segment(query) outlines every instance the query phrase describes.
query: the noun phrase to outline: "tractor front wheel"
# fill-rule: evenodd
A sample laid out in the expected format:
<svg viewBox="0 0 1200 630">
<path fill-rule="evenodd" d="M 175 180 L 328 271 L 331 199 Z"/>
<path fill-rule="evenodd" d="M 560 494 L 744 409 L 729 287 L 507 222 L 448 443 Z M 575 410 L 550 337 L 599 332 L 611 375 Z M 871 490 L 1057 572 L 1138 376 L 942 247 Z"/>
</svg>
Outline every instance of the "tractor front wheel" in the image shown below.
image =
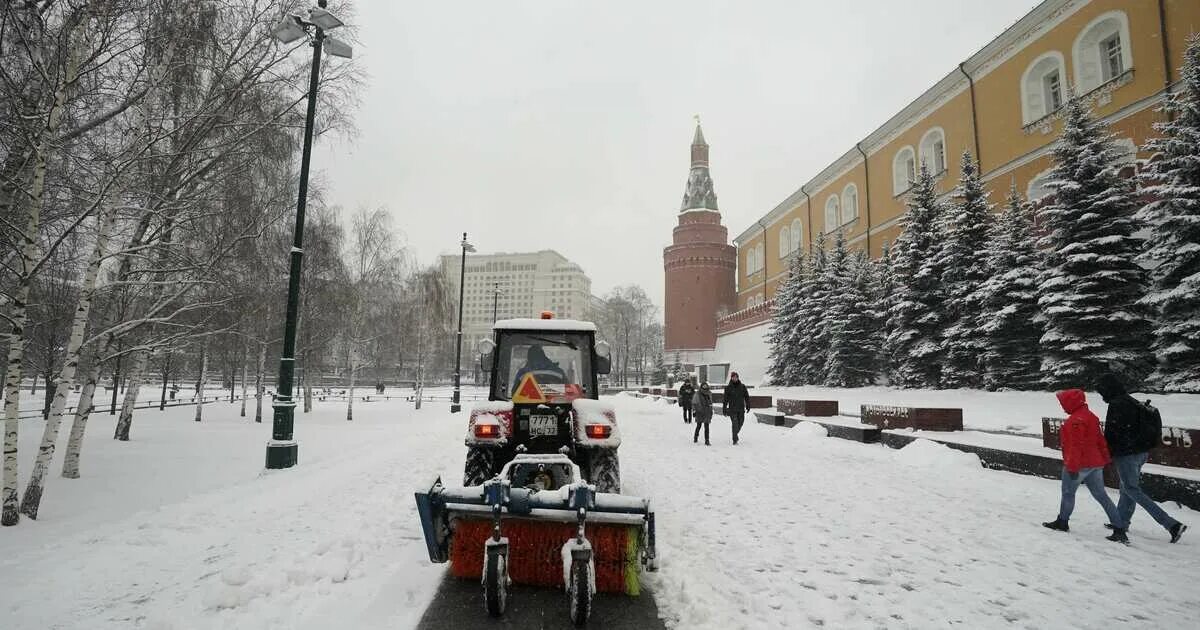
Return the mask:
<svg viewBox="0 0 1200 630">
<path fill-rule="evenodd" d="M 588 463 L 588 481 L 595 486 L 598 492 L 613 493 L 621 493 L 621 483 L 618 457 L 616 448 L 599 448 L 591 451 Z"/>
<path fill-rule="evenodd" d="M 494 454 L 492 450 L 478 447 L 468 447 L 464 470 L 463 486 L 478 486 L 494 476 Z"/>
<path fill-rule="evenodd" d="M 503 615 L 507 608 L 508 586 L 507 557 L 503 554 L 488 550 L 485 561 L 484 587 L 485 605 L 490 616 L 499 617 Z"/>
<path fill-rule="evenodd" d="M 588 563 L 576 561 L 571 565 L 568 588 L 568 595 L 570 599 L 570 617 L 573 624 L 578 627 L 584 626 L 589 618 L 591 609 L 593 588 L 591 571 Z"/>
</svg>

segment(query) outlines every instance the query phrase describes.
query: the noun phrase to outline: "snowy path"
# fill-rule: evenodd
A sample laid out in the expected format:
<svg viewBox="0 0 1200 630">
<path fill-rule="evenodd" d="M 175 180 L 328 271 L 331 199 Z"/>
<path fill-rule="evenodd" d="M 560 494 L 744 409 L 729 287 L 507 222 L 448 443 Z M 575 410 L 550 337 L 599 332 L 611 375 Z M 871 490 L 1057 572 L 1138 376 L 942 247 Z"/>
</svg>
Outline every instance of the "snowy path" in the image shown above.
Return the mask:
<svg viewBox="0 0 1200 630">
<path fill-rule="evenodd" d="M 694 446 L 674 406 L 622 397 L 614 398 L 625 438 L 621 462 L 627 492 L 651 497 L 658 515 L 661 571 L 645 578 L 668 625 L 677 628 L 1020 628 L 1137 626 L 1190 627 L 1200 606 L 1200 515 L 1171 506 L 1169 510 L 1194 528 L 1179 545 L 1169 545 L 1162 531 L 1142 514 L 1135 516 L 1132 548 L 1103 541 L 1103 514 L 1082 492 L 1069 536 L 1047 531 L 1038 524 L 1054 515 L 1058 503 L 1056 482 L 977 468 L 964 454 L 936 448 L 893 450 L 812 436 L 808 431 L 748 424 L 739 447 L 730 447 L 727 422 L 719 417 L 713 424 L 714 447 Z M 301 465 L 289 471 L 262 472 L 263 447 L 270 428 L 236 417 L 236 405 L 214 404 L 200 424 L 192 422 L 190 407 L 138 413 L 130 444 L 111 441 L 112 417 L 98 415 L 89 431 L 82 480 L 51 478 L 40 520 L 0 531 L 0 627 L 7 628 L 299 629 L 415 627 L 443 580 L 445 567 L 428 563 L 411 494 L 440 473 L 453 484 L 462 468 L 464 416 L 451 416 L 443 404 L 427 404 L 420 413 L 401 401 L 355 404 L 355 422 L 344 422 L 344 403 L 319 403 L 314 413 L 297 419 Z M 37 436 L 23 432 L 22 475 L 26 474 Z"/>
<path fill-rule="evenodd" d="M 967 455 L 941 448 L 908 452 L 814 436 L 806 425 L 790 430 L 748 423 L 739 446 L 731 447 L 728 421 L 719 417 L 713 422 L 713 446 L 694 445 L 674 406 L 624 398 L 617 409 L 624 433 L 622 464 L 629 492 L 651 491 L 659 518 L 662 570 L 652 579 L 661 612 L 680 628 L 777 628 L 1108 627 L 1112 621 L 1149 627 L 1190 627 L 1200 609 L 1200 536 L 1170 546 L 1162 529 L 1141 514 L 1135 515 L 1131 548 L 1104 541 L 1103 513 L 1084 492 L 1079 496 L 1071 535 L 1056 534 L 1039 526 L 1057 511 L 1058 485 L 1052 481 L 981 469 Z M 1197 528 L 1198 514 L 1172 507 L 1170 511 Z"/>
</svg>

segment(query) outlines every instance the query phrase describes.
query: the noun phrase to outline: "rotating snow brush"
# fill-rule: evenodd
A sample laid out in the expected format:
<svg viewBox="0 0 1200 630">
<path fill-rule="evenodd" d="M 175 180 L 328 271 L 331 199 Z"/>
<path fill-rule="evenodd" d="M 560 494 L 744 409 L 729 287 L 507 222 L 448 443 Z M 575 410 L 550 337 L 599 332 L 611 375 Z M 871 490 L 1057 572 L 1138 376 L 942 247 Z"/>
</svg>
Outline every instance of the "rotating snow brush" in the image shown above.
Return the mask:
<svg viewBox="0 0 1200 630">
<path fill-rule="evenodd" d="M 439 563 L 449 561 L 452 576 L 479 579 L 482 574 L 487 591 L 489 570 L 502 567 L 507 578 L 516 583 L 618 593 L 637 595 L 640 591 L 640 566 L 655 571 L 654 514 L 646 500 L 631 496 L 595 492 L 593 487 L 582 481 L 578 467 L 562 454 L 520 454 L 495 477 L 478 487 L 444 488 L 438 478 L 426 492 L 416 493 L 416 500 L 431 561 Z M 540 471 L 553 468 L 557 479 L 565 476 L 567 483 L 554 490 L 535 490 L 510 486 L 513 475 L 519 468 L 533 466 Z M 576 574 L 590 576 L 590 584 L 576 584 Z M 586 562 L 588 571 L 571 570 Z"/>
</svg>

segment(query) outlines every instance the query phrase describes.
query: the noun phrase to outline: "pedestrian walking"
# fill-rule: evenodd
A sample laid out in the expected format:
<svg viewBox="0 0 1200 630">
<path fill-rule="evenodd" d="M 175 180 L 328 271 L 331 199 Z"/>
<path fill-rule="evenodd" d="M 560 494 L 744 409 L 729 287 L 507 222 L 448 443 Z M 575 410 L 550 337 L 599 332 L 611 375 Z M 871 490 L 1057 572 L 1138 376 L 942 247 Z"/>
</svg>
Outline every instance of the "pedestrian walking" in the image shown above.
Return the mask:
<svg viewBox="0 0 1200 630">
<path fill-rule="evenodd" d="M 705 445 L 711 445 L 710 441 L 709 428 L 713 412 L 711 391 L 707 382 L 703 382 L 692 398 L 691 406 L 696 426 L 693 438 L 693 442 L 697 444 L 701 428 L 703 428 L 705 440 Z"/>
<path fill-rule="evenodd" d="M 1177 543 L 1188 527 L 1169 515 L 1140 488 L 1141 469 L 1148 460 L 1149 452 L 1161 442 L 1161 422 L 1150 408 L 1134 399 L 1116 375 L 1106 374 L 1097 381 L 1096 388 L 1108 405 L 1104 433 L 1120 483 L 1120 497 L 1117 507 L 1121 523 L 1129 524 L 1137 505 L 1141 505 L 1150 516 L 1168 531 L 1171 543 Z M 1119 524 L 1114 522 L 1109 524 L 1115 527 Z"/>
<path fill-rule="evenodd" d="M 695 391 L 689 376 L 683 383 L 678 390 L 678 402 L 683 411 L 683 421 L 686 423 L 691 423 L 693 414 L 692 407 L 692 398 Z"/>
<path fill-rule="evenodd" d="M 730 418 L 732 425 L 732 445 L 737 445 L 739 441 L 739 433 L 742 427 L 746 413 L 750 408 L 749 394 L 746 386 L 741 381 L 737 372 L 732 372 L 728 383 L 725 388 L 722 403 L 722 413 Z"/>
<path fill-rule="evenodd" d="M 1085 393 L 1080 389 L 1069 389 L 1056 393 L 1062 409 L 1069 414 L 1060 431 L 1060 438 L 1063 463 L 1060 508 L 1057 518 L 1053 521 L 1042 523 L 1047 528 L 1065 532 L 1069 531 L 1069 520 L 1074 508 L 1076 492 L 1081 484 L 1085 484 L 1092 495 L 1105 511 L 1113 527 L 1113 532 L 1107 539 L 1115 542 L 1128 543 L 1126 523 L 1108 495 L 1103 481 L 1103 469 L 1111 460 L 1105 438 L 1100 429 L 1098 417 L 1087 407 Z"/>
</svg>

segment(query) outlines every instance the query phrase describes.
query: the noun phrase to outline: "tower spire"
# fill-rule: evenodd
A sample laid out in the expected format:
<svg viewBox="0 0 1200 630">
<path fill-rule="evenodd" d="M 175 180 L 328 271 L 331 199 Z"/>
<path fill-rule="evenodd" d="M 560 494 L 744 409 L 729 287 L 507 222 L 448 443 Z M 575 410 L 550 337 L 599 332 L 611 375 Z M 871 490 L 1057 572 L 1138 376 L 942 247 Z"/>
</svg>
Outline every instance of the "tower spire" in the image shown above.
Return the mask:
<svg viewBox="0 0 1200 630">
<path fill-rule="evenodd" d="M 681 207 L 681 211 L 696 209 L 718 210 L 717 201 L 711 176 L 709 172 L 709 146 L 704 137 L 699 116 L 694 116 L 696 126 L 693 141 L 691 147 L 691 167 Z"/>
</svg>

